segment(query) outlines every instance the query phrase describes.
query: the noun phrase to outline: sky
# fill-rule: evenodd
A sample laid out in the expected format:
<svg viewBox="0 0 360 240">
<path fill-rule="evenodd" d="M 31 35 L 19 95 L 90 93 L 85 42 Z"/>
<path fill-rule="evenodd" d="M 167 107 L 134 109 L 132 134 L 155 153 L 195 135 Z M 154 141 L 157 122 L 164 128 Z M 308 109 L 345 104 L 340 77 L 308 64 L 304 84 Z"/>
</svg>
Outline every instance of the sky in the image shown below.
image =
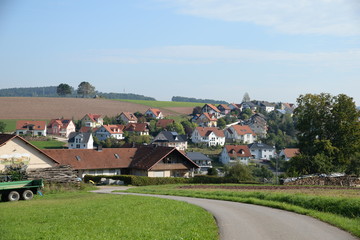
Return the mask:
<svg viewBox="0 0 360 240">
<path fill-rule="evenodd" d="M 81 82 L 88 81 L 100 92 L 134 93 L 152 97 L 164 101 L 170 101 L 173 96 L 179 96 L 223 100 L 233 103 L 240 103 L 247 92 L 252 99 L 276 102 L 295 102 L 300 95 L 309 93 L 313 94 L 328 93 L 332 95 L 345 94 L 353 98 L 356 104 L 360 106 L 360 0 L 354 0 L 195 0 L 31 0 L 0 0 L 0 88 L 57 86 L 62 83 L 68 84 L 76 89 Z"/>
</svg>

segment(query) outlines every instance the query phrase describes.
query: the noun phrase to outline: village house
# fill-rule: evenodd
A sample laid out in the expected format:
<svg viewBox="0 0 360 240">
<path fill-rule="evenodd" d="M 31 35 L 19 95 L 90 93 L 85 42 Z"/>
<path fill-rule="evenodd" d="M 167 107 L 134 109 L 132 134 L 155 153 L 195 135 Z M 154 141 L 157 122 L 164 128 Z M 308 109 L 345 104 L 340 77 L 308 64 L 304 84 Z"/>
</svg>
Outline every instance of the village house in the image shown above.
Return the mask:
<svg viewBox="0 0 360 240">
<path fill-rule="evenodd" d="M 144 115 L 147 117 L 155 118 L 156 119 L 160 119 L 164 118 L 164 116 L 162 112 L 158 109 L 154 108 L 149 108 L 145 113 Z"/>
<path fill-rule="evenodd" d="M 223 146 L 225 143 L 225 138 L 224 131 L 219 129 L 215 127 L 196 127 L 193 132 L 191 138 L 192 142 L 195 143 L 203 143 L 210 147 L 213 146 Z"/>
<path fill-rule="evenodd" d="M 199 167 L 196 172 L 196 173 L 201 174 L 207 174 L 209 169 L 212 168 L 212 161 L 214 161 L 207 156 L 200 152 L 188 152 L 187 151 L 186 156 L 198 165 Z"/>
<path fill-rule="evenodd" d="M 228 105 L 228 106 L 231 111 L 238 110 L 241 112 L 242 110 L 242 104 L 238 104 L 232 103 Z"/>
<path fill-rule="evenodd" d="M 18 120 L 16 123 L 16 135 L 22 135 L 41 136 L 46 136 L 47 126 L 46 121 L 38 121 L 22 120 Z"/>
<path fill-rule="evenodd" d="M 292 157 L 294 157 L 300 153 L 299 148 L 285 148 L 279 153 L 279 157 L 285 160 L 285 161 L 289 161 Z"/>
<path fill-rule="evenodd" d="M 244 124 L 249 126 L 252 130 L 258 137 L 259 138 L 266 138 L 267 133 L 268 129 L 267 121 L 265 116 L 264 115 L 260 113 L 257 113 L 253 115 L 248 120 L 244 122 Z"/>
<path fill-rule="evenodd" d="M 217 120 L 218 120 L 215 115 L 216 114 L 203 113 L 193 120 L 196 124 L 197 124 L 202 127 L 216 127 L 217 125 Z"/>
<path fill-rule="evenodd" d="M 268 101 L 263 101 L 259 102 L 259 104 L 260 108 L 269 113 L 270 112 L 275 110 L 275 104 L 267 102 Z"/>
<path fill-rule="evenodd" d="M 268 161 L 275 157 L 276 156 L 275 147 L 276 146 L 270 146 L 266 144 L 260 143 L 253 143 L 248 145 L 249 148 L 252 156 L 255 159 L 260 160 L 264 160 Z"/>
<path fill-rule="evenodd" d="M 224 131 L 225 133 L 226 140 L 229 142 L 235 142 L 248 144 L 253 142 L 256 141 L 257 137 L 256 135 L 249 126 L 245 125 L 232 125 Z"/>
<path fill-rule="evenodd" d="M 248 165 L 250 160 L 252 156 L 249 149 L 247 145 L 225 145 L 220 155 L 220 156 L 219 160 L 224 164 L 241 163 L 247 165 Z"/>
<path fill-rule="evenodd" d="M 77 149 L 72 149 L 68 150 L 64 149 L 54 149 L 44 150 L 46 154 L 55 159 L 63 165 L 69 165 L 78 171 L 79 177 L 83 177 L 86 175 L 133 175 L 153 177 L 193 177 L 195 171 L 199 166 L 192 161 L 181 152 L 175 148 L 155 146 L 151 145 L 152 146 L 143 146 L 136 148 L 103 148 L 83 150 Z"/>
<path fill-rule="evenodd" d="M 71 119 L 65 119 L 61 118 L 63 119 L 52 119 L 48 125 L 47 128 L 47 134 L 60 136 L 63 137 L 68 138 L 68 137 L 71 132 L 75 132 L 76 127 L 74 123 Z"/>
<path fill-rule="evenodd" d="M 30 143 L 23 138 L 19 136 L 10 134 L 0 134 L 0 171 L 3 171 L 7 166 L 16 165 L 23 165 L 27 167 L 26 169 L 32 169 L 53 167 L 59 164 L 56 160 L 45 153 L 41 150 Z"/>
<path fill-rule="evenodd" d="M 71 149 L 93 149 L 93 145 L 94 141 L 93 140 L 92 133 L 87 133 L 73 132 L 71 133 L 70 133 L 68 141 L 68 148 Z"/>
<path fill-rule="evenodd" d="M 215 117 L 213 118 L 219 118 L 221 117 L 221 113 L 219 109 L 215 106 L 211 104 L 206 104 L 202 107 L 201 112 L 204 113 L 208 113 L 210 115 Z"/>
<path fill-rule="evenodd" d="M 186 135 L 180 135 L 176 132 L 166 131 L 162 131 L 153 139 L 152 144 L 158 145 L 159 146 L 174 147 L 179 150 L 181 150 L 183 151 L 187 149 L 187 139 Z"/>
<path fill-rule="evenodd" d="M 148 124 L 146 123 L 130 123 L 123 127 L 123 132 L 128 132 L 133 133 L 139 135 L 149 135 L 149 131 Z"/>
<path fill-rule="evenodd" d="M 167 129 L 168 126 L 174 124 L 175 122 L 175 120 L 173 119 L 159 119 L 156 124 L 156 128 L 161 129 Z"/>
<path fill-rule="evenodd" d="M 249 109 L 253 111 L 256 111 L 258 108 L 258 106 L 252 102 L 244 102 L 242 103 L 242 107 L 243 111 L 245 109 Z"/>
<path fill-rule="evenodd" d="M 113 138 L 119 140 L 125 139 L 122 125 L 103 125 L 95 131 L 94 136 L 98 138 L 98 140 L 103 141 L 107 139 L 108 138 Z"/>
<path fill-rule="evenodd" d="M 222 115 L 226 115 L 230 113 L 231 112 L 231 108 L 226 104 L 219 104 L 217 107 L 217 108 L 220 112 Z"/>
<path fill-rule="evenodd" d="M 119 115 L 118 120 L 119 120 L 123 121 L 125 124 L 132 123 L 137 123 L 138 119 L 137 118 L 133 113 L 129 112 L 123 112 Z"/>
<path fill-rule="evenodd" d="M 95 114 L 86 114 L 81 120 L 81 125 L 86 127 L 97 128 L 102 126 L 103 124 L 103 119 L 101 115 Z"/>
</svg>

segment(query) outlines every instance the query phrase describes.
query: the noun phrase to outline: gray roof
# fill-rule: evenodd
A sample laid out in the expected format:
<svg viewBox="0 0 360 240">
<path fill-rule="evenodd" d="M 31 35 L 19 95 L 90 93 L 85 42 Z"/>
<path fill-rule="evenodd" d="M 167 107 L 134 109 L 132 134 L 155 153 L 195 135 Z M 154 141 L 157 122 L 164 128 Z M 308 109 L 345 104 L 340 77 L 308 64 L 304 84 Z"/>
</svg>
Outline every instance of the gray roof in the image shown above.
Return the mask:
<svg viewBox="0 0 360 240">
<path fill-rule="evenodd" d="M 166 131 L 162 131 L 154 138 L 153 142 L 186 142 L 187 140 L 186 135 L 180 135 L 176 132 Z"/>
<path fill-rule="evenodd" d="M 91 133 L 87 133 L 75 132 L 71 132 L 69 136 L 68 144 L 69 143 L 74 143 L 75 141 L 75 137 L 81 135 L 82 135 L 81 138 L 82 136 L 82 141 L 79 143 L 88 143 L 91 135 Z"/>
<path fill-rule="evenodd" d="M 187 151 L 186 156 L 193 161 L 198 160 L 204 160 L 211 161 L 213 160 L 207 157 L 207 156 L 200 152 L 188 152 Z"/>
<path fill-rule="evenodd" d="M 252 143 L 247 146 L 251 149 L 274 149 L 274 147 L 263 143 Z"/>
</svg>

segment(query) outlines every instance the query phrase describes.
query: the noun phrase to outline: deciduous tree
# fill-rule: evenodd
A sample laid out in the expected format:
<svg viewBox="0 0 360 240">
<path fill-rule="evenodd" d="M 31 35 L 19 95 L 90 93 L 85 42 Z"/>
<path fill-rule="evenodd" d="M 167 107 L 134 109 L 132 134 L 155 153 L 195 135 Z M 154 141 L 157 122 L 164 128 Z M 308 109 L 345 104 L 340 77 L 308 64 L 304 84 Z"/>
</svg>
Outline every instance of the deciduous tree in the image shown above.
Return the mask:
<svg viewBox="0 0 360 240">
<path fill-rule="evenodd" d="M 60 96 L 65 96 L 71 94 L 73 92 L 73 88 L 67 84 L 61 83 L 63 84 L 60 84 L 57 88 L 57 94 Z"/>
<path fill-rule="evenodd" d="M 83 96 L 84 97 L 95 92 L 95 87 L 93 86 L 88 82 L 81 82 L 78 86 L 77 92 L 78 94 Z"/>
</svg>

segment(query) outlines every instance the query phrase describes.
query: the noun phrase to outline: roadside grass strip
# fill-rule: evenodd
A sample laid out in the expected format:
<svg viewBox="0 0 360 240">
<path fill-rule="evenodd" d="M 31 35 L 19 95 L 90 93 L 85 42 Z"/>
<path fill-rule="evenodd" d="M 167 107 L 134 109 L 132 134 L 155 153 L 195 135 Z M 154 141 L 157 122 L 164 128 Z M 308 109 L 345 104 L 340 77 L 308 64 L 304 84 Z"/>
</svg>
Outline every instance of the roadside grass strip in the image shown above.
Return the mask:
<svg viewBox="0 0 360 240">
<path fill-rule="evenodd" d="M 294 212 L 301 214 L 310 216 L 333 225 L 344 230 L 349 232 L 355 236 L 360 237 L 360 198 L 333 197 L 323 196 L 307 195 L 299 193 L 294 194 L 282 193 L 276 193 L 256 191 L 239 191 L 201 190 L 183 189 L 177 188 L 181 185 L 166 185 L 164 186 L 151 186 L 132 188 L 125 191 L 128 192 L 154 194 L 181 196 L 210 199 L 223 200 L 237 202 L 260 205 Z"/>
<path fill-rule="evenodd" d="M 37 197 L 31 201 L 5 202 L 0 202 L 0 218 L 1 232 L 0 239 L 12 240 L 23 239 L 94 239 L 148 239 L 154 240 L 207 239 L 218 239 L 218 231 L 215 220 L 211 214 L 199 207 L 183 202 L 152 197 L 143 197 L 127 195 L 116 195 L 85 193 L 65 193 L 46 195 L 42 197 Z"/>
</svg>

